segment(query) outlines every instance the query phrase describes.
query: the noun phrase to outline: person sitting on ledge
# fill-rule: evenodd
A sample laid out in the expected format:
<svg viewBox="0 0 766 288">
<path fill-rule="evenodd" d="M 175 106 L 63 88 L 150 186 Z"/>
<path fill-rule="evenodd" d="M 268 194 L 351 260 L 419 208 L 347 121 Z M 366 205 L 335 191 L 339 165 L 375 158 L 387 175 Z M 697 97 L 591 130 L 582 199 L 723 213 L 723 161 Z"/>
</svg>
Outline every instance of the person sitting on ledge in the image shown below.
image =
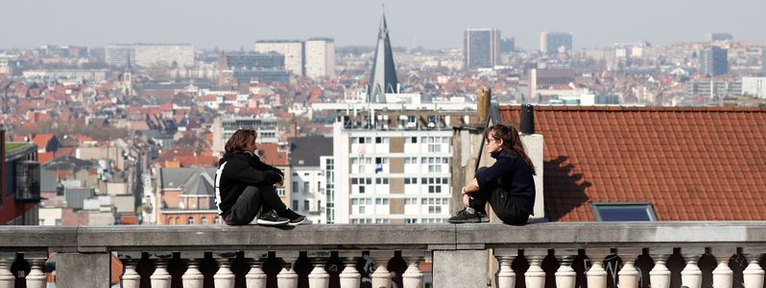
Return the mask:
<svg viewBox="0 0 766 288">
<path fill-rule="evenodd" d="M 256 141 L 257 131 L 249 129 L 240 129 L 233 134 L 225 145 L 225 153 L 219 162 L 219 166 L 216 172 L 215 183 L 216 202 L 219 214 L 227 225 L 245 225 L 250 223 L 257 217 L 255 224 L 271 226 L 289 225 L 294 226 L 303 223 L 306 217 L 288 209 L 278 196 L 276 188 L 282 187 L 284 174 L 280 169 L 263 163 L 256 153 L 257 147 Z"/>
<path fill-rule="evenodd" d="M 498 124 L 489 128 L 484 134 L 486 147 L 491 156 L 497 160 L 491 167 L 482 167 L 476 171 L 475 178 L 471 179 L 462 190 L 461 195 L 465 208 L 457 213 L 447 221 L 456 224 L 463 223 L 475 223 L 488 222 L 485 207 L 488 201 L 493 211 L 504 224 L 515 225 L 525 225 L 533 211 L 536 190 L 533 178 L 535 171 L 534 165 L 526 153 L 517 130 L 511 126 L 507 126 Z"/>
</svg>

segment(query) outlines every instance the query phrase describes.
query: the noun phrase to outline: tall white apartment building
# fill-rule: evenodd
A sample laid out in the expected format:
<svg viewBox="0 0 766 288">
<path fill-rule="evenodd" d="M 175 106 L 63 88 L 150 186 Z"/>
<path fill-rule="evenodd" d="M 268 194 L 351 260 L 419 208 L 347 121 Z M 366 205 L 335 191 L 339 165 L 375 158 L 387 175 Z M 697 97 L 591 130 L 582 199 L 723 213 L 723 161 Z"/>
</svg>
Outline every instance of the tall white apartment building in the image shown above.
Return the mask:
<svg viewBox="0 0 766 288">
<path fill-rule="evenodd" d="M 332 190 L 334 197 L 328 197 L 327 206 L 328 219 L 333 218 L 333 223 L 390 223 L 394 224 L 407 223 L 443 223 L 450 216 L 451 180 L 450 161 L 452 157 L 451 140 L 453 133 L 451 128 L 445 126 L 425 125 L 418 128 L 413 126 L 403 125 L 404 129 L 372 129 L 368 126 L 349 127 L 348 122 L 339 121 L 334 124 L 333 139 L 334 138 L 332 168 L 325 172 L 333 175 Z M 402 119 L 409 118 L 403 115 Z"/>
<path fill-rule="evenodd" d="M 126 66 L 129 64 L 144 67 L 150 67 L 154 65 L 161 64 L 167 65 L 167 67 L 194 67 L 194 50 L 192 44 L 111 44 L 106 46 L 105 57 L 107 66 Z"/>
<path fill-rule="evenodd" d="M 334 40 L 330 38 L 312 38 L 304 42 L 305 48 L 305 73 L 307 77 L 316 79 L 335 76 L 335 49 Z"/>
<path fill-rule="evenodd" d="M 260 53 L 275 52 L 284 55 L 284 63 L 285 69 L 298 76 L 304 76 L 304 44 L 302 41 L 294 40 L 270 40 L 266 41 L 257 41 L 254 46 L 254 51 Z"/>
</svg>

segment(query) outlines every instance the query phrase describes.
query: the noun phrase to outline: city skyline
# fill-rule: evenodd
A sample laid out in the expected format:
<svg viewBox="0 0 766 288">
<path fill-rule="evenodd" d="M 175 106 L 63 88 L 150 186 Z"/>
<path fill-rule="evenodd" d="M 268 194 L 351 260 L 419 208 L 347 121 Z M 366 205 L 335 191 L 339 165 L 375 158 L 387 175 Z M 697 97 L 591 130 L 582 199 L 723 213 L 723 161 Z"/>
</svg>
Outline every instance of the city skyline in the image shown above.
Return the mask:
<svg viewBox="0 0 766 288">
<path fill-rule="evenodd" d="M 766 43 L 766 30 L 760 29 L 766 22 L 758 13 L 766 9 L 766 2 L 750 0 L 718 1 L 706 0 L 692 3 L 654 0 L 626 3 L 602 0 L 563 1 L 555 0 L 519 3 L 450 1 L 446 2 L 389 0 L 384 2 L 341 0 L 309 1 L 238 2 L 234 1 L 206 2 L 201 0 L 181 1 L 155 1 L 141 0 L 124 3 L 79 0 L 63 1 L 46 0 L 14 1 L 4 3 L 8 12 L 0 20 L 0 49 L 37 47 L 48 44 L 80 45 L 97 47 L 115 43 L 189 43 L 200 49 L 218 48 L 251 50 L 255 41 L 274 39 L 307 39 L 311 37 L 333 37 L 337 46 L 374 46 L 381 13 L 384 9 L 388 19 L 392 45 L 402 47 L 421 47 L 433 49 L 462 47 L 462 33 L 468 28 L 495 28 L 501 30 L 503 37 L 514 37 L 519 49 L 539 49 L 540 32 L 573 32 L 575 49 L 609 46 L 613 43 L 647 41 L 655 45 L 692 41 L 704 41 L 705 33 L 718 32 L 732 33 L 735 41 Z"/>
</svg>

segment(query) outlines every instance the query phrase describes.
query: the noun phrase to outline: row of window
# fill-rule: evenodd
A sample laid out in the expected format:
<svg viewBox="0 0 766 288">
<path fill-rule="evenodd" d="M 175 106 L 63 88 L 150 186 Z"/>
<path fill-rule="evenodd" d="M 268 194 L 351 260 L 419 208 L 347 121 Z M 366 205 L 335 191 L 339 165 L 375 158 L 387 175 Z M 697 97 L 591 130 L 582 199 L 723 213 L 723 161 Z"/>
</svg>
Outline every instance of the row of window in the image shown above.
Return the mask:
<svg viewBox="0 0 766 288">
<path fill-rule="evenodd" d="M 446 198 L 421 198 L 420 200 L 420 204 L 425 205 L 429 204 L 434 205 L 445 205 L 449 204 L 450 199 Z M 418 203 L 418 198 L 405 198 L 405 205 L 417 205 Z"/>
<path fill-rule="evenodd" d="M 304 200 L 303 203 L 303 209 L 299 209 L 299 200 L 292 200 L 292 210 L 297 211 L 310 211 L 310 201 L 308 200 Z M 316 210 L 314 211 L 321 211 L 321 200 L 317 200 L 316 205 Z"/>
<path fill-rule="evenodd" d="M 405 143 L 410 144 L 414 143 L 418 143 L 418 139 L 422 143 L 441 143 L 448 144 L 451 137 L 429 136 L 414 136 L 405 138 Z M 361 144 L 372 143 L 373 137 L 352 137 L 352 144 Z M 389 137 L 374 137 L 375 142 L 373 143 L 380 144 L 389 143 Z"/>
<path fill-rule="evenodd" d="M 352 199 L 352 205 L 372 205 L 373 199 L 369 198 L 356 198 Z M 375 198 L 375 204 L 378 205 L 388 205 L 389 203 L 389 199 L 387 198 Z"/>
<path fill-rule="evenodd" d="M 182 224 L 181 221 L 181 217 L 170 217 L 168 220 L 168 224 L 173 225 L 178 225 Z M 186 223 L 187 225 L 191 225 L 196 224 L 194 220 L 194 217 L 188 217 Z M 202 216 L 200 224 L 205 225 L 209 224 L 209 222 L 208 218 Z M 215 217 L 213 221 L 213 224 L 221 224 L 221 220 L 220 217 Z"/>
<path fill-rule="evenodd" d="M 446 223 L 446 219 L 440 218 L 425 218 L 421 219 L 415 218 L 408 218 L 404 219 L 406 224 L 411 224 L 422 223 L 427 224 Z M 390 223 L 390 219 L 376 219 L 365 218 L 361 219 L 351 219 L 351 224 L 373 224 L 371 223 L 380 224 L 386 224 Z"/>
</svg>

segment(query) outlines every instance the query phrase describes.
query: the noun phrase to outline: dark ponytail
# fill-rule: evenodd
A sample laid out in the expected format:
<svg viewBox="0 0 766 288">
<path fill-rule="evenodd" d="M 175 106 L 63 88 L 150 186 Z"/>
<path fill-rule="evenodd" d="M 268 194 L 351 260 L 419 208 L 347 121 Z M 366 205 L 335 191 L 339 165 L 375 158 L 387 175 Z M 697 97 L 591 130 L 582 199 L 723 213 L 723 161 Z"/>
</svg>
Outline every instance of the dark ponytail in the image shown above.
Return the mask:
<svg viewBox="0 0 766 288">
<path fill-rule="evenodd" d="M 488 138 L 492 135 L 494 140 L 503 140 L 503 145 L 501 149 L 514 152 L 521 157 L 531 170 L 533 175 L 536 175 L 534 164 L 528 156 L 522 143 L 519 136 L 519 132 L 511 125 L 496 124 L 485 131 L 485 137 Z"/>
</svg>

